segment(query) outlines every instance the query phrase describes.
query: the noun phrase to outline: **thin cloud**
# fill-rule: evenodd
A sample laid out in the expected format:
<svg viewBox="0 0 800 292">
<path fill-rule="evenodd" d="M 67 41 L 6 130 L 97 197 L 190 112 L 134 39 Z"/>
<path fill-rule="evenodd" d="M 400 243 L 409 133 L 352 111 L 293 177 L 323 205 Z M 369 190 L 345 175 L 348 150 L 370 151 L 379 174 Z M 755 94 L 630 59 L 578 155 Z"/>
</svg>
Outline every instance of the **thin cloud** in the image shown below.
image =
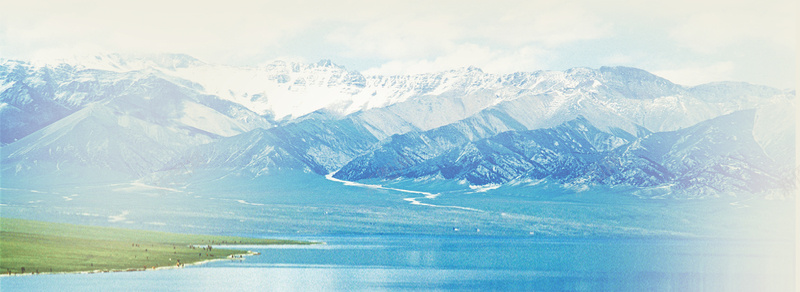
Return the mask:
<svg viewBox="0 0 800 292">
<path fill-rule="evenodd" d="M 533 47 L 524 47 L 514 50 L 500 50 L 474 44 L 462 44 L 448 54 L 442 55 L 430 60 L 396 60 L 385 63 L 378 67 L 368 69 L 363 72 L 368 75 L 409 75 L 450 70 L 475 66 L 486 72 L 500 74 L 522 71 L 530 71 L 530 68 L 541 68 L 540 59 L 546 55 L 546 51 Z"/>
<path fill-rule="evenodd" d="M 701 53 L 714 53 L 720 50 L 750 42 L 767 42 L 773 45 L 788 47 L 792 45 L 797 27 L 793 22 L 793 17 L 782 12 L 765 14 L 761 11 L 755 12 L 738 11 L 725 13 L 715 11 L 692 15 L 684 22 L 671 31 L 670 36 L 677 41 L 680 46 L 687 47 Z"/>
<path fill-rule="evenodd" d="M 605 1 L 502 1 L 431 1 L 409 0 L 375 1 L 359 0 L 325 1 L 318 0 L 280 1 L 231 0 L 223 2 L 172 0 L 145 0 L 125 3 L 95 0 L 35 1 L 6 2 L 0 10 L 0 57 L 16 59 L 48 59 L 109 52 L 132 53 L 186 53 L 207 62 L 240 65 L 255 65 L 279 58 L 306 60 L 330 59 L 351 69 L 369 72 L 408 72 L 437 71 L 475 65 L 490 72 L 527 71 L 589 66 L 624 65 L 664 72 L 675 72 L 674 77 L 690 83 L 729 76 L 736 79 L 763 82 L 780 87 L 793 86 L 796 45 L 796 4 L 791 0 L 759 1 L 752 0 L 652 1 L 609 0 Z M 734 64 L 728 69 L 702 69 L 722 66 L 713 64 Z"/>
<path fill-rule="evenodd" d="M 680 68 L 653 71 L 652 73 L 665 78 L 675 83 L 688 86 L 693 86 L 716 81 L 731 80 L 736 67 L 733 62 L 727 61 L 729 62 L 720 62 L 702 66 L 684 66 Z"/>
<path fill-rule="evenodd" d="M 580 6 L 562 2 L 558 4 L 542 5 L 531 5 L 527 2 L 504 5 L 500 3 L 478 2 L 483 5 L 472 4 L 470 13 L 441 7 L 437 9 L 425 6 L 419 6 L 393 12 L 387 16 L 339 28 L 327 36 L 327 41 L 348 47 L 351 54 L 395 59 L 400 58 L 430 58 L 452 54 L 461 45 L 473 43 L 498 49 L 535 45 L 545 48 L 556 47 L 564 43 L 601 38 L 609 34 L 609 26 Z"/>
</svg>

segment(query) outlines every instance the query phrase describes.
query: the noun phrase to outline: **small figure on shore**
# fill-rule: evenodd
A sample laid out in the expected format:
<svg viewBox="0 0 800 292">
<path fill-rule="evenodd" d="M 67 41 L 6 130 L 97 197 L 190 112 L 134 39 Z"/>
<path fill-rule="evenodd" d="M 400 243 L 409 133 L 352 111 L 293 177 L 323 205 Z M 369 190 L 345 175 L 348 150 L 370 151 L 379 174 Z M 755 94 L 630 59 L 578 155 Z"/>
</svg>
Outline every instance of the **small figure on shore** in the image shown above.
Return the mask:
<svg viewBox="0 0 800 292">
<path fill-rule="evenodd" d="M 21 267 L 21 273 L 24 274 L 25 272 L 25 268 L 23 267 Z"/>
</svg>

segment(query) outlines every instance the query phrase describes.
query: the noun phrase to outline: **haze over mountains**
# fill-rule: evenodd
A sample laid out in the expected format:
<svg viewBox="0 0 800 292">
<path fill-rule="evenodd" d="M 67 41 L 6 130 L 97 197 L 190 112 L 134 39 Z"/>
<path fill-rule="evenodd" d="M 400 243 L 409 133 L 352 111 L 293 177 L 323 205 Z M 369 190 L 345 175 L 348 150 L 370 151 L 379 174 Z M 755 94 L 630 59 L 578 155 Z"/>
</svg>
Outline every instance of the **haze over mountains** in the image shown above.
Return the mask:
<svg viewBox="0 0 800 292">
<path fill-rule="evenodd" d="M 543 71 L 496 75 L 473 68 L 410 76 L 365 76 L 327 61 L 310 64 L 279 62 L 253 67 L 236 67 L 208 64 L 185 55 L 120 56 L 108 55 L 61 64 L 36 65 L 12 60 L 0 60 L 0 117 L 2 121 L 2 176 L 4 186 L 38 182 L 140 180 L 171 184 L 187 183 L 194 179 L 214 179 L 229 176 L 257 179 L 280 171 L 297 170 L 352 181 L 406 181 L 423 184 L 434 181 L 450 181 L 465 187 L 538 184 L 544 181 L 579 191 L 597 187 L 629 187 L 652 197 L 707 197 L 750 194 L 773 198 L 789 195 L 795 189 L 795 92 L 737 82 L 719 82 L 687 88 L 639 69 L 622 67 L 576 68 L 565 71 Z"/>
</svg>

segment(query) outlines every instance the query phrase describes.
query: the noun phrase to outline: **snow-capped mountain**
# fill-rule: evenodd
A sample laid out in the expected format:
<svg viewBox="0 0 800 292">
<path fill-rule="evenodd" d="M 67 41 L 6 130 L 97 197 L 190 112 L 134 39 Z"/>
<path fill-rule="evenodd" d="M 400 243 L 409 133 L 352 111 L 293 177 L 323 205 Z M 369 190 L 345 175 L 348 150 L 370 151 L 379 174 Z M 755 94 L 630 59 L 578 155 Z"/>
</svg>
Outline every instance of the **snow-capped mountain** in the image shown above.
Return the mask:
<svg viewBox="0 0 800 292">
<path fill-rule="evenodd" d="M 326 60 L 311 65 L 279 61 L 260 66 L 238 67 L 208 64 L 185 55 L 124 56 L 113 54 L 73 61 L 80 68 L 95 68 L 120 72 L 153 70 L 165 75 L 193 82 L 205 93 L 238 103 L 259 114 L 272 117 L 276 120 L 294 119 L 319 110 L 323 110 L 341 116 L 371 109 L 378 109 L 403 103 L 392 112 L 404 117 L 412 113 L 418 118 L 408 120 L 419 130 L 429 130 L 466 118 L 477 112 L 505 101 L 548 93 L 563 93 L 544 106 L 553 113 L 569 111 L 561 106 L 591 102 L 594 108 L 607 108 L 630 119 L 631 123 L 643 126 L 653 131 L 674 130 L 725 113 L 754 107 L 762 99 L 786 94 L 778 90 L 738 83 L 712 84 L 689 88 L 678 85 L 639 69 L 620 67 L 603 67 L 597 70 L 577 68 L 563 72 L 551 71 L 524 72 L 502 75 L 485 73 L 477 68 L 467 68 L 436 73 L 402 76 L 363 76 L 360 72 L 351 71 Z M 434 111 L 438 114 L 421 117 L 431 108 L 447 107 L 449 111 Z M 725 90 L 738 92 L 735 99 L 725 99 L 718 96 L 729 94 Z M 581 101 L 580 97 L 593 93 L 599 94 Z M 573 116 L 548 126 L 574 118 Z M 679 111 L 687 111 L 680 116 Z"/>
<path fill-rule="evenodd" d="M 297 118 L 322 109 L 338 115 L 345 115 L 367 109 L 383 107 L 415 97 L 431 94 L 436 95 L 455 89 L 466 87 L 471 84 L 481 86 L 481 80 L 471 80 L 467 73 L 475 71 L 474 78 L 489 80 L 493 77 L 474 69 L 413 76 L 376 76 L 366 77 L 355 71 L 350 71 L 327 60 L 311 64 L 277 61 L 260 66 L 242 67 L 208 64 L 185 55 L 165 55 L 127 56 L 115 54 L 85 58 L 78 58 L 66 61 L 77 67 L 122 72 L 153 70 L 202 85 L 203 93 L 211 94 L 241 104 L 262 115 L 270 116 L 277 120 L 283 120 Z"/>
<path fill-rule="evenodd" d="M 364 128 L 348 119 L 338 120 L 323 120 L 309 119 L 302 121 L 268 129 L 259 129 L 237 136 L 221 139 L 217 142 L 197 147 L 178 157 L 171 163 L 166 165 L 165 169 L 193 169 L 212 170 L 219 169 L 254 176 L 264 175 L 283 169 L 299 169 L 320 174 L 325 174 L 334 171 L 379 141 Z"/>
<path fill-rule="evenodd" d="M 690 87 L 678 85 L 640 69 L 620 67 L 576 68 L 561 72 L 543 71 L 498 75 L 471 68 L 408 76 L 365 76 L 328 61 L 305 64 L 278 61 L 261 66 L 239 67 L 209 64 L 185 55 L 122 56 L 114 54 L 70 61 L 66 64 L 37 64 L 8 60 L 0 61 L 0 118 L 2 122 L 2 167 L 4 179 L 68 172 L 72 169 L 106 170 L 133 178 L 199 172 L 219 177 L 232 174 L 256 178 L 290 168 L 324 175 L 336 171 L 335 178 L 351 180 L 410 178 L 428 178 L 461 181 L 476 185 L 511 183 L 523 179 L 549 179 L 565 185 L 623 185 L 644 189 L 657 188 L 703 196 L 784 188 L 794 179 L 779 173 L 791 173 L 795 166 L 794 148 L 795 92 L 729 81 Z"/>
<path fill-rule="evenodd" d="M 376 109 L 379 116 L 415 117 L 403 120 L 419 130 L 428 130 L 461 120 L 490 107 L 524 97 L 548 95 L 550 99 L 537 104 L 521 104 L 526 111 L 534 109 L 542 112 L 521 112 L 519 120 L 540 120 L 572 113 L 584 106 L 582 115 L 590 119 L 594 112 L 623 116 L 626 122 L 615 126 L 632 131 L 630 124 L 641 125 L 652 131 L 666 131 L 684 128 L 709 118 L 739 110 L 754 108 L 768 99 L 794 94 L 766 87 L 739 83 L 717 83 L 688 88 L 678 85 L 639 69 L 620 67 L 602 67 L 598 69 L 576 68 L 562 72 L 554 71 L 523 72 L 503 75 L 485 73 L 474 67 L 436 73 L 402 76 L 364 76 L 326 60 L 313 64 L 302 64 L 279 61 L 260 66 L 238 67 L 209 64 L 185 55 L 174 54 L 137 56 L 108 55 L 70 60 L 71 68 L 83 72 L 92 72 L 96 69 L 121 73 L 146 71 L 158 73 L 205 93 L 240 104 L 257 113 L 278 120 L 292 120 L 320 110 L 340 116 Z M 550 127 L 577 117 L 573 115 L 545 125 L 536 125 Z M 606 117 L 600 115 L 594 123 L 599 126 Z M 391 134 L 403 132 L 380 130 Z M 379 111 L 391 107 L 391 112 Z"/>
<path fill-rule="evenodd" d="M 413 155 L 419 140 L 394 140 L 383 147 L 357 159 L 340 170 L 334 177 L 349 180 L 372 179 L 408 179 L 433 178 L 462 181 L 471 185 L 503 184 L 515 181 L 550 179 L 570 186 L 621 185 L 655 189 L 667 189 L 673 193 L 688 197 L 714 196 L 719 194 L 762 193 L 778 188 L 791 188 L 785 183 L 792 178 L 778 169 L 776 162 L 767 157 L 755 141 L 752 134 L 755 110 L 734 113 L 709 120 L 688 128 L 670 132 L 653 133 L 641 138 L 636 138 L 623 132 L 619 136 L 599 130 L 583 117 L 565 123 L 553 128 L 524 131 L 508 131 L 488 138 L 466 143 L 435 155 L 426 155 L 432 151 L 421 151 L 422 155 Z"/>
<path fill-rule="evenodd" d="M 241 105 L 199 92 L 196 84 L 165 75 L 153 70 L 128 71 L 122 73 L 81 68 L 63 64 L 56 66 L 36 66 L 29 63 L 14 61 L 1 61 L 0 66 L 0 111 L 2 111 L 2 143 L 7 144 L 26 136 L 93 103 L 129 99 L 130 108 L 135 108 L 144 102 L 151 103 L 155 100 L 162 100 L 174 105 L 164 108 L 146 106 L 145 111 L 153 110 L 153 117 L 164 118 L 169 117 L 181 119 L 185 124 L 222 136 L 229 136 L 247 131 L 257 127 L 267 127 L 271 125 L 269 120 L 250 111 Z M 141 100 L 134 101 L 130 96 L 139 96 Z M 177 112 L 164 112 L 172 110 Z"/>
<path fill-rule="evenodd" d="M 3 141 L 14 142 L 2 147 L 4 176 L 24 177 L 30 173 L 70 173 L 70 167 L 102 169 L 127 175 L 140 176 L 161 168 L 164 164 L 190 147 L 272 125 L 269 121 L 240 105 L 208 95 L 201 94 L 192 88 L 171 81 L 155 72 L 138 71 L 123 73 L 91 70 L 81 71 L 69 66 L 35 68 L 27 64 L 13 63 L 5 80 L 6 89 L 0 93 L 3 99 Z"/>
<path fill-rule="evenodd" d="M 370 178 L 385 178 L 389 179 L 402 178 L 439 177 L 446 179 L 464 180 L 474 185 L 497 184 L 506 183 L 527 173 L 535 178 L 542 178 L 553 175 L 560 176 L 570 172 L 601 152 L 607 151 L 627 142 L 625 139 L 600 131 L 594 127 L 584 118 L 580 117 L 554 128 L 525 131 L 506 131 L 488 138 L 466 143 L 445 151 L 423 151 L 423 153 L 441 153 L 440 155 L 414 156 L 410 159 L 403 159 L 417 151 L 395 151 L 399 149 L 410 149 L 401 144 L 412 144 L 418 141 L 394 140 L 388 147 L 364 156 L 353 162 L 359 166 L 347 165 L 334 176 L 344 179 L 355 180 Z M 374 171 L 362 171 L 362 169 L 374 169 Z"/>
</svg>

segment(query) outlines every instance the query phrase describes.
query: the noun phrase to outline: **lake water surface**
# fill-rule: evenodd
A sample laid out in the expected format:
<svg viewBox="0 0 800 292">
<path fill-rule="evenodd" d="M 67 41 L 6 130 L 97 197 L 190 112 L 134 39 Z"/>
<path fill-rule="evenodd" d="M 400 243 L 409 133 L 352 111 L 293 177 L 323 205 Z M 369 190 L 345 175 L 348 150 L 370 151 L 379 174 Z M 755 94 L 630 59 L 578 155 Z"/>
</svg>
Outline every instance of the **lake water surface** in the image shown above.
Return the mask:
<svg viewBox="0 0 800 292">
<path fill-rule="evenodd" d="M 379 186 L 355 186 L 311 174 L 297 173 L 251 180 L 236 180 L 173 188 L 150 186 L 138 182 L 101 185 L 70 185 L 30 188 L 3 186 L 0 201 L 0 214 L 5 217 L 99 226 L 184 233 L 294 239 L 320 241 L 327 244 L 304 246 L 247 247 L 262 254 L 239 261 L 225 261 L 177 269 L 141 272 L 0 277 L 1 291 L 116 291 L 178 290 L 275 291 L 429 290 L 606 291 L 795 291 L 794 201 L 733 198 L 706 200 L 655 200 L 638 198 L 617 190 L 578 193 L 554 190 L 544 186 L 475 191 L 449 191 L 446 187 L 430 186 L 421 191 L 405 185 Z M 748 238 L 735 240 L 714 238 Z"/>
<path fill-rule="evenodd" d="M 794 243 L 712 240 L 616 239 L 551 239 L 512 237 L 383 235 L 379 236 L 342 236 L 299 238 L 326 242 L 320 245 L 304 246 L 250 246 L 246 248 L 262 254 L 241 260 L 222 261 L 176 269 L 154 271 L 93 274 L 73 274 L 3 277 L 0 281 L 3 291 L 31 290 L 36 291 L 150 291 L 154 290 L 299 291 L 415 290 L 470 290 L 477 291 L 500 290 L 537 291 L 794 291 Z"/>
</svg>

